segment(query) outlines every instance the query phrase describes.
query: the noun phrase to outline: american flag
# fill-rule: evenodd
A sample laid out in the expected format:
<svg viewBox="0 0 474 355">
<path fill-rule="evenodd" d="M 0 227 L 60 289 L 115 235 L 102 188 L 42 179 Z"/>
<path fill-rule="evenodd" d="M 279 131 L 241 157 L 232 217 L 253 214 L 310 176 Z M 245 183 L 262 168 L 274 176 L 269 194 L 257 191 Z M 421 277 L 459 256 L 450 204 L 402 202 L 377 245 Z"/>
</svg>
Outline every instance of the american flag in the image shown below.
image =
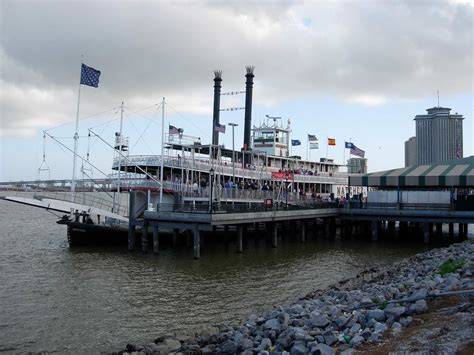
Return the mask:
<svg viewBox="0 0 474 355">
<path fill-rule="evenodd" d="M 224 125 L 222 125 L 218 123 L 216 123 L 214 127 L 214 131 L 220 132 L 221 133 L 225 133 L 226 126 Z"/>
<path fill-rule="evenodd" d="M 308 134 L 308 141 L 311 142 L 317 142 L 318 140 L 316 136 L 314 135 Z"/>
<path fill-rule="evenodd" d="M 353 155 L 360 156 L 358 157 L 364 158 L 365 156 L 365 151 L 358 148 L 353 144 L 352 143 L 352 148 L 350 150 L 350 154 Z"/>
<path fill-rule="evenodd" d="M 82 63 L 81 72 L 81 77 L 80 84 L 98 88 L 99 78 L 101 74 L 101 72 L 100 71 L 86 65 Z"/>
<path fill-rule="evenodd" d="M 174 135 L 179 134 L 183 132 L 183 129 L 175 127 L 176 126 L 169 125 L 169 133 L 170 135 Z"/>
</svg>

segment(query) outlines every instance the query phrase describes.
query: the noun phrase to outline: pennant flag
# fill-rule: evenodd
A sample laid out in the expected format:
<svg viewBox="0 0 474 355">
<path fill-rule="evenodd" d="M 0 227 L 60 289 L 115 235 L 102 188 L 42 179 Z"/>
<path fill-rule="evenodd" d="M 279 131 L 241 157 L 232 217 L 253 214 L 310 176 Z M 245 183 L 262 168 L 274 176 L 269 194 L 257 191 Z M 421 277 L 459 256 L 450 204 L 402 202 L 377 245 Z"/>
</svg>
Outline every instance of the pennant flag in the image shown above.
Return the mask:
<svg viewBox="0 0 474 355">
<path fill-rule="evenodd" d="M 311 142 L 318 142 L 318 140 L 316 136 L 314 135 L 308 134 L 308 141 Z"/>
<path fill-rule="evenodd" d="M 363 158 L 365 157 L 365 151 L 358 148 L 353 144 L 352 145 L 353 147 L 351 148 L 350 153 L 351 155 L 355 155 L 360 157 Z"/>
<path fill-rule="evenodd" d="M 80 84 L 98 88 L 100 74 L 102 73 L 100 71 L 86 65 L 82 63 Z"/>
<path fill-rule="evenodd" d="M 345 142 L 345 148 L 348 149 L 352 149 L 356 146 L 351 142 Z"/>
<path fill-rule="evenodd" d="M 169 126 L 169 134 L 172 135 L 181 134 L 183 133 L 183 129 L 182 128 L 178 128 L 174 126 L 170 125 Z"/>
<path fill-rule="evenodd" d="M 318 142 L 310 142 L 310 149 L 319 149 L 319 145 Z"/>
<path fill-rule="evenodd" d="M 220 132 L 221 133 L 225 133 L 226 126 L 218 123 L 216 123 L 214 127 L 214 131 Z"/>
<path fill-rule="evenodd" d="M 328 145 L 333 146 L 337 145 L 336 144 L 336 139 L 334 138 L 328 138 Z"/>
<path fill-rule="evenodd" d="M 299 140 L 291 140 L 292 147 L 293 146 L 297 146 L 301 145 L 301 141 Z"/>
</svg>

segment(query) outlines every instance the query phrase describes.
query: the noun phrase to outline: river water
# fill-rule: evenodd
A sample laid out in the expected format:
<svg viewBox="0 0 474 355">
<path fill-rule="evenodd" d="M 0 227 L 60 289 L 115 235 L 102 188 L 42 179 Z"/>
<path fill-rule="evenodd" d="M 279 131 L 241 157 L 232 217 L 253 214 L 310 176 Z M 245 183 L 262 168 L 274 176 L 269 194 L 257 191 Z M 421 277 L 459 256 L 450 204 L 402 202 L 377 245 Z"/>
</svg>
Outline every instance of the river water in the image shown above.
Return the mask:
<svg viewBox="0 0 474 355">
<path fill-rule="evenodd" d="M 401 244 L 317 240 L 302 244 L 286 240 L 276 249 L 250 241 L 246 243 L 242 254 L 235 254 L 236 246 L 212 245 L 203 246 L 200 260 L 192 260 L 192 250 L 184 247 L 164 247 L 159 256 L 126 251 L 126 247 L 69 249 L 66 237 L 66 227 L 56 224 L 57 217 L 45 211 L 0 200 L 0 352 L 13 353 L 40 351 L 67 353 L 96 353 L 123 349 L 127 342 L 148 343 L 163 333 L 190 332 L 212 323 L 238 320 L 278 304 L 291 302 L 317 288 L 323 288 L 340 280 L 353 276 L 367 266 L 388 264 L 427 249 L 421 243 Z"/>
</svg>

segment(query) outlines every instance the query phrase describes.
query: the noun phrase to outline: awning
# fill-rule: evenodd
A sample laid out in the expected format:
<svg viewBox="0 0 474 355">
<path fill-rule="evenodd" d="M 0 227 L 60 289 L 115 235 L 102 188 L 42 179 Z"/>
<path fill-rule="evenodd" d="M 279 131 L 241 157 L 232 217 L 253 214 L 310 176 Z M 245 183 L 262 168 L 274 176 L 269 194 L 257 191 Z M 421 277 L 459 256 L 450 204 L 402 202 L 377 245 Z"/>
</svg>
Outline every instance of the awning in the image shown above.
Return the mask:
<svg viewBox="0 0 474 355">
<path fill-rule="evenodd" d="M 416 165 L 398 169 L 395 169 L 355 176 L 349 176 L 350 186 L 390 187 L 474 187 L 474 155 L 466 158 L 438 163 L 431 165 Z"/>
</svg>

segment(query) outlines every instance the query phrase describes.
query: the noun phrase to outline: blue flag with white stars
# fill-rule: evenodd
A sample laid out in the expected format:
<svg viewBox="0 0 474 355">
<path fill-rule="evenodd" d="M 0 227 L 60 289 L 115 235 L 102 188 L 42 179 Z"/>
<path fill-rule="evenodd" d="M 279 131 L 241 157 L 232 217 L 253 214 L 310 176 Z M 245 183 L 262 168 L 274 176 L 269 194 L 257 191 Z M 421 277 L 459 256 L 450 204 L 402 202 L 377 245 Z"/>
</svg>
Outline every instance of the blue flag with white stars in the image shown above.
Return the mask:
<svg viewBox="0 0 474 355">
<path fill-rule="evenodd" d="M 86 65 L 82 63 L 81 75 L 81 79 L 80 84 L 95 87 L 97 88 L 99 83 L 99 78 L 101 73 L 100 71 Z"/>
</svg>

